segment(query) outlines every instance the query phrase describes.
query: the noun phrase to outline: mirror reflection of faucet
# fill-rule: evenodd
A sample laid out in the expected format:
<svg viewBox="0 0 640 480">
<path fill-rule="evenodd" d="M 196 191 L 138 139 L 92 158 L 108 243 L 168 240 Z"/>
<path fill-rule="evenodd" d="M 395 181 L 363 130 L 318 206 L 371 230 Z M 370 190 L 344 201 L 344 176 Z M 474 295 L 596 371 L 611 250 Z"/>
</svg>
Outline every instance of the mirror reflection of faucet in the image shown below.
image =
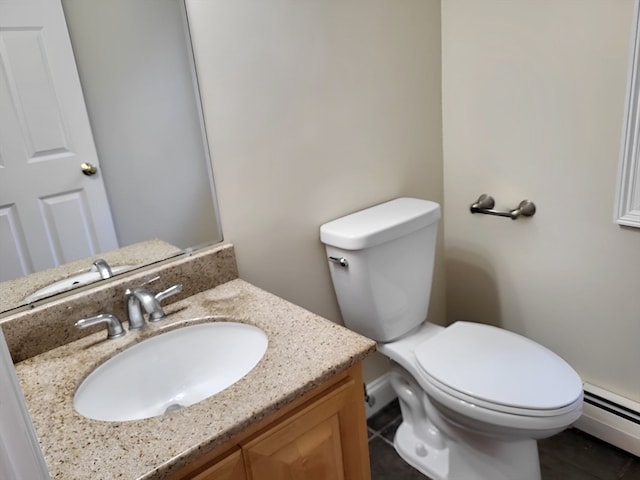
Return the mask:
<svg viewBox="0 0 640 480">
<path fill-rule="evenodd" d="M 135 267 L 135 265 L 123 265 L 111 267 L 104 259 L 98 259 L 92 263 L 91 268 L 79 273 L 74 274 L 56 281 L 37 290 L 23 299 L 24 303 L 31 303 L 42 298 L 55 294 L 64 292 L 80 286 L 88 285 L 101 279 L 111 278 L 115 274 L 120 273 Z"/>
<path fill-rule="evenodd" d="M 102 279 L 107 279 L 113 277 L 113 272 L 111 268 L 107 262 L 103 259 L 96 259 L 92 264 L 92 271 L 97 271 Z"/>
</svg>

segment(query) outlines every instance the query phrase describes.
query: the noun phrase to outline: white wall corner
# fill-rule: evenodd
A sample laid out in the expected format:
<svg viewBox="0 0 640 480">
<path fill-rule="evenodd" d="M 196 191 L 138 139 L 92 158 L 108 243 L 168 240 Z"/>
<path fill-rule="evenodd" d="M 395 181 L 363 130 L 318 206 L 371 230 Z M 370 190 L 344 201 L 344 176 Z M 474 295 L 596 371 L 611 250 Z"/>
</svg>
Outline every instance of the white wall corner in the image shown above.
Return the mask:
<svg viewBox="0 0 640 480">
<path fill-rule="evenodd" d="M 386 373 L 366 384 L 366 389 L 370 399 L 369 403 L 365 403 L 366 413 L 366 417 L 369 418 L 377 413 L 394 400 L 397 396 L 392 388 L 390 380 L 390 373 Z"/>
</svg>

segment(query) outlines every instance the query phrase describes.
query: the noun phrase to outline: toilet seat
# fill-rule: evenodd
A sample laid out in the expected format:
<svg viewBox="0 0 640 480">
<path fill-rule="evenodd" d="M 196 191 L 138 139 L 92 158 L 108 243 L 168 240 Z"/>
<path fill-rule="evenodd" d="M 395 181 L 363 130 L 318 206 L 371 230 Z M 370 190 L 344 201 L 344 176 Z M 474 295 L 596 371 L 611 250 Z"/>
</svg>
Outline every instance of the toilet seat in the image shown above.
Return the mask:
<svg viewBox="0 0 640 480">
<path fill-rule="evenodd" d="M 461 401 L 499 412 L 538 417 L 554 417 L 573 410 L 582 397 L 582 383 L 575 371 L 561 358 L 546 348 L 526 338 L 511 332 L 487 325 L 465 322 L 456 322 L 434 337 L 426 339 L 415 347 L 414 352 L 423 380 L 435 388 Z"/>
</svg>

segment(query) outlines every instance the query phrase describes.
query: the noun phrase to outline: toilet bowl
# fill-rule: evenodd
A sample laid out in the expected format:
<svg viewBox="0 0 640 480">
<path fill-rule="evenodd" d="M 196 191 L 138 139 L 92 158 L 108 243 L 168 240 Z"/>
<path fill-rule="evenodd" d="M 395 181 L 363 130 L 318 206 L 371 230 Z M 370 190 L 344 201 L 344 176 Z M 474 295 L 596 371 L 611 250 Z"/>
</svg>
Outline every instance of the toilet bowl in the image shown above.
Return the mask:
<svg viewBox="0 0 640 480">
<path fill-rule="evenodd" d="M 404 420 L 397 432 L 394 442 L 397 451 L 405 461 L 435 480 L 540 480 L 540 473 L 536 439 L 549 437 L 565 429 L 580 417 L 582 409 L 582 388 L 580 379 L 570 366 L 552 352 L 525 338 L 494 327 L 464 322 L 457 322 L 446 328 L 424 323 L 416 332 L 395 342 L 379 345 L 378 350 L 394 361 L 391 377 L 392 386 L 399 398 Z M 506 369 L 496 368 L 490 363 L 506 354 L 512 362 L 530 362 L 514 367 L 513 363 Z M 468 362 L 469 355 L 475 359 L 474 363 Z M 515 348 L 514 356 L 508 353 Z"/>
<path fill-rule="evenodd" d="M 392 360 L 391 384 L 399 399 L 403 418 L 394 440 L 395 448 L 405 461 L 435 480 L 541 480 L 536 440 L 559 433 L 580 417 L 582 409 L 582 383 L 576 372 L 556 354 L 529 339 L 499 328 L 470 322 L 457 322 L 445 328 L 426 321 L 432 277 L 437 224 L 441 211 L 437 203 L 419 199 L 401 198 L 334 220 L 322 226 L 320 234 L 328 255 L 331 276 L 345 326 L 378 341 L 378 351 Z"/>
</svg>

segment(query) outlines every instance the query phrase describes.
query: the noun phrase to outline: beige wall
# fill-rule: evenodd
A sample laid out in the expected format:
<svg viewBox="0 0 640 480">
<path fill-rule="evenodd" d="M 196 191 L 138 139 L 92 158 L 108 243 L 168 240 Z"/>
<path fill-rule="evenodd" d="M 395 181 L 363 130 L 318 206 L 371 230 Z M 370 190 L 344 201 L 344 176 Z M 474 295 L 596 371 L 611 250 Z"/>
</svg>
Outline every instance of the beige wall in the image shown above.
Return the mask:
<svg viewBox="0 0 640 480">
<path fill-rule="evenodd" d="M 574 0 L 556 1 L 443 0 L 442 13 L 444 168 L 448 320 L 465 319 L 497 324 L 527 335 L 558 352 L 577 368 L 586 381 L 640 401 L 640 381 L 636 372 L 640 361 L 640 296 L 636 284 L 640 283 L 640 230 L 619 228 L 612 219 L 633 1 Z M 340 318 L 318 234 L 319 225 L 333 218 L 401 194 L 443 201 L 440 107 L 440 4 L 435 1 L 304 1 L 284 0 L 231 2 L 192 0 L 189 4 L 225 238 L 236 245 L 241 277 L 337 322 Z M 468 205 L 484 192 L 492 194 L 500 207 L 513 207 L 524 197 L 536 201 L 538 214 L 526 222 L 468 214 Z M 441 324 L 445 315 L 443 264 L 439 261 L 430 318 Z M 368 379 L 382 371 L 380 358 L 367 364 Z"/>
<path fill-rule="evenodd" d="M 188 5 L 225 239 L 235 243 L 241 277 L 332 320 L 341 321 L 319 235 L 319 225 L 336 217 L 399 196 L 414 196 L 442 202 L 440 2 L 433 0 L 406 0 L 397 3 L 384 0 L 237 0 L 188 0 Z M 444 321 L 443 267 L 440 254 L 431 309 L 432 320 Z M 386 365 L 379 356 L 365 365 L 365 377 L 371 379 Z"/>
<path fill-rule="evenodd" d="M 498 324 L 527 335 L 561 354 L 589 382 L 640 402 L 640 288 L 640 230 L 621 228 L 613 223 L 614 195 L 623 112 L 633 5 L 631 0 L 519 0 L 444 0 L 442 7 L 444 174 L 446 232 L 447 312 L 449 320 L 466 319 Z M 469 214 L 468 207 L 481 193 L 493 194 L 499 207 L 515 207 L 524 197 L 534 200 L 539 212 L 530 220 L 519 221 Z"/>
</svg>

